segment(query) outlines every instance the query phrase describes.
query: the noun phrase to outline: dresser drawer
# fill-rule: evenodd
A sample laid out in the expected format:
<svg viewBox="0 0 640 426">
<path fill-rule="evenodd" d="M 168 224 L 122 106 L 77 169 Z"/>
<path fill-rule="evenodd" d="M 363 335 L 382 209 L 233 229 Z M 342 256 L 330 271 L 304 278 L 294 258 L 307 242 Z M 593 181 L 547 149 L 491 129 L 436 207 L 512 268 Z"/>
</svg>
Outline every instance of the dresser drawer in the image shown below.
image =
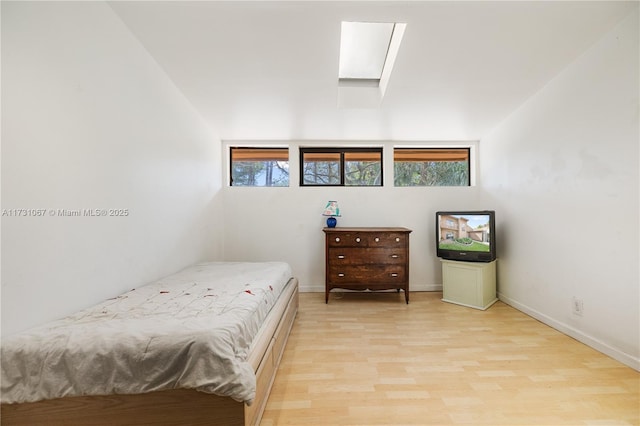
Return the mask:
<svg viewBox="0 0 640 426">
<path fill-rule="evenodd" d="M 390 233 L 354 232 L 346 232 L 327 236 L 328 247 L 404 247 L 407 241 L 408 237 L 406 233 Z"/>
<path fill-rule="evenodd" d="M 346 247 L 328 248 L 328 261 L 330 265 L 353 265 L 364 264 L 368 265 L 373 264 L 387 265 L 392 264 L 404 264 L 406 260 L 406 251 L 401 249 L 385 248 L 374 248 L 368 247 L 362 248 Z"/>
<path fill-rule="evenodd" d="M 335 284 L 346 283 L 351 284 L 355 283 L 370 284 L 392 283 L 396 282 L 401 283 L 405 282 L 406 278 L 406 268 L 402 265 L 383 265 L 377 266 L 373 265 L 361 266 L 356 266 L 349 265 L 345 266 L 340 266 L 330 267 L 327 272 L 329 280 Z"/>
</svg>

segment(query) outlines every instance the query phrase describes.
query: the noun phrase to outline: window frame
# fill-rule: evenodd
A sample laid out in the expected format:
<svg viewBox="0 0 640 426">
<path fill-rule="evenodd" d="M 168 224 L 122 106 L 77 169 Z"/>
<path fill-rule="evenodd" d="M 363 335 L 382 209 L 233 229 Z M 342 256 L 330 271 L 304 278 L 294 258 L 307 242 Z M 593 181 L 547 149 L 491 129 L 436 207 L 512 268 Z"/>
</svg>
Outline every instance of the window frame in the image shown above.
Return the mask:
<svg viewBox="0 0 640 426">
<path fill-rule="evenodd" d="M 384 151 L 383 147 L 319 147 L 299 146 L 299 187 L 384 187 Z M 378 185 L 345 185 L 345 153 L 359 153 L 357 152 L 375 153 L 380 155 L 380 177 Z M 317 154 L 339 154 L 340 158 L 339 162 L 340 182 L 336 184 L 305 183 L 304 178 L 304 153 Z"/>
<path fill-rule="evenodd" d="M 228 159 L 229 157 L 228 166 L 228 186 L 237 188 L 241 187 L 250 188 L 285 188 L 291 186 L 291 171 L 290 150 L 289 146 L 281 146 L 237 145 L 227 145 Z M 285 151 L 287 157 L 286 161 L 289 167 L 288 181 L 286 185 L 234 185 L 233 182 L 234 160 L 234 150 L 243 151 L 255 150 L 256 151 Z M 267 158 L 263 161 L 269 161 Z M 270 160 L 274 162 L 279 160 Z M 284 159 L 279 161 L 285 161 Z"/>
<path fill-rule="evenodd" d="M 393 160 L 392 158 L 394 173 L 393 186 L 397 188 L 406 187 L 470 187 L 474 186 L 473 169 L 474 159 L 473 161 L 474 150 L 473 146 L 400 146 L 394 146 L 393 149 Z M 467 173 L 466 185 L 396 185 L 396 173 L 395 166 L 397 162 L 408 162 L 406 161 L 396 161 L 396 151 L 422 151 L 426 152 L 431 151 L 435 154 L 440 154 L 445 155 L 447 151 L 460 152 L 464 151 L 466 153 Z M 431 160 L 426 157 L 423 161 L 415 160 L 417 162 L 440 161 L 445 162 L 448 160 Z"/>
</svg>

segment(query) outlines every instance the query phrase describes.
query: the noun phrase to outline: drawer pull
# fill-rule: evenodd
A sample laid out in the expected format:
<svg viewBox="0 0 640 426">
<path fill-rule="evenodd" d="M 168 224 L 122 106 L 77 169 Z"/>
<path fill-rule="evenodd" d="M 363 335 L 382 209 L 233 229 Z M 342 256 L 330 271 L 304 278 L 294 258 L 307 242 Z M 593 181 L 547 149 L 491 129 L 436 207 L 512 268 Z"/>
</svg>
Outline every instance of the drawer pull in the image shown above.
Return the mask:
<svg viewBox="0 0 640 426">
<path fill-rule="evenodd" d="M 393 254 L 389 257 L 396 259 L 394 258 L 399 258 L 399 255 L 395 254 Z"/>
<path fill-rule="evenodd" d="M 343 259 L 346 257 L 343 255 L 338 255 L 338 257 L 337 255 L 338 259 Z"/>
<path fill-rule="evenodd" d="M 390 273 L 391 277 L 398 277 L 398 273 L 391 273 L 391 275 Z"/>
<path fill-rule="evenodd" d="M 335 240 L 336 242 L 340 242 L 340 238 L 338 237 L 336 237 Z"/>
<path fill-rule="evenodd" d="M 343 273 L 338 273 L 338 277 L 343 277 L 346 275 Z"/>
<path fill-rule="evenodd" d="M 399 236 L 398 238 L 397 236 L 395 239 L 396 242 L 399 242 L 400 240 Z"/>
<path fill-rule="evenodd" d="M 358 236 L 355 240 L 358 244 L 361 240 Z"/>
<path fill-rule="evenodd" d="M 375 242 L 379 242 L 380 240 L 379 236 L 378 238 L 377 236 L 375 239 Z"/>
</svg>

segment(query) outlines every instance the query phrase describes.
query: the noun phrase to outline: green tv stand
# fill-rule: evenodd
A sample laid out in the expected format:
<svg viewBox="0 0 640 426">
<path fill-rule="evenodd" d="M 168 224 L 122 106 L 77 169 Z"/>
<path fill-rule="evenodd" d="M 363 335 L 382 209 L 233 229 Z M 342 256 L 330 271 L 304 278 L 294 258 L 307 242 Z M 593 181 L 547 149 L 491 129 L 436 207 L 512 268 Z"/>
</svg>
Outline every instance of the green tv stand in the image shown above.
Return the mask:
<svg viewBox="0 0 640 426">
<path fill-rule="evenodd" d="M 496 261 L 488 262 L 472 262 L 456 261 L 441 259 L 442 264 L 443 286 L 443 301 L 482 310 L 486 310 L 498 300 L 496 296 Z"/>
</svg>

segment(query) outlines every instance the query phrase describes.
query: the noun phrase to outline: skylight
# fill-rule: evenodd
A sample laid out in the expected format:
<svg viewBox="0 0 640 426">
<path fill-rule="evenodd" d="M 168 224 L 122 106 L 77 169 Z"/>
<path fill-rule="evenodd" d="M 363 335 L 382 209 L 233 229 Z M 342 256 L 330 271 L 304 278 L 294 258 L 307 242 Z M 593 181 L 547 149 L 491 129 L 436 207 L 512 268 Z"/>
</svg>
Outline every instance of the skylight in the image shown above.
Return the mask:
<svg viewBox="0 0 640 426">
<path fill-rule="evenodd" d="M 382 75 L 395 24 L 391 23 L 349 22 L 342 22 L 340 51 L 339 74 L 339 79 L 372 79 L 379 80 Z"/>
<path fill-rule="evenodd" d="M 406 27 L 406 23 L 342 22 L 338 80 L 338 106 L 344 108 L 374 108 L 379 106 L 386 91 L 394 64 Z"/>
</svg>

